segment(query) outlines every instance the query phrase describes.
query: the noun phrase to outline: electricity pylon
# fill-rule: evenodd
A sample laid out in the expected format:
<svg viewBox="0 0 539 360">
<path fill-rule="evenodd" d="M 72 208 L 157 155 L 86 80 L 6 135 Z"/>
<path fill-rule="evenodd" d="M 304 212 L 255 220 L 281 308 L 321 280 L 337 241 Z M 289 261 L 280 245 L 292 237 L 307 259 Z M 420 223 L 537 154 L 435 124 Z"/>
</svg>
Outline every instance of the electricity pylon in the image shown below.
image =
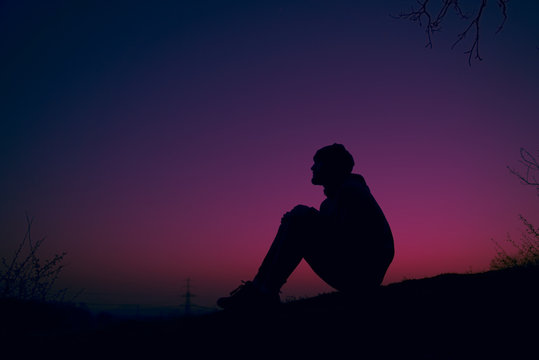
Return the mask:
<svg viewBox="0 0 539 360">
<path fill-rule="evenodd" d="M 186 285 L 185 287 L 186 291 L 182 297 L 185 298 L 184 307 L 184 316 L 190 316 L 191 314 L 191 298 L 196 296 L 195 295 L 191 293 L 190 278 L 186 278 Z"/>
</svg>

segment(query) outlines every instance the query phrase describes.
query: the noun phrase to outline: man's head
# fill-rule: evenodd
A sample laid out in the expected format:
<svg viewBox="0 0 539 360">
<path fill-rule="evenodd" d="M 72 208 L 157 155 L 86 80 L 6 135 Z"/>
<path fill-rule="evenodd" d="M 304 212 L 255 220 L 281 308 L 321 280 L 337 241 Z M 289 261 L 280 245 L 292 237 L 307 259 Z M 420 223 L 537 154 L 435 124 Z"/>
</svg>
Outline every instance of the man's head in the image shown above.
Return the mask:
<svg viewBox="0 0 539 360">
<path fill-rule="evenodd" d="M 354 165 L 354 161 L 352 155 L 347 151 L 343 145 L 334 143 L 333 145 L 326 146 L 318 150 L 314 156 L 314 163 L 311 169 L 313 173 L 312 182 L 315 185 L 324 185 L 322 186 L 337 184 L 350 174 Z"/>
</svg>

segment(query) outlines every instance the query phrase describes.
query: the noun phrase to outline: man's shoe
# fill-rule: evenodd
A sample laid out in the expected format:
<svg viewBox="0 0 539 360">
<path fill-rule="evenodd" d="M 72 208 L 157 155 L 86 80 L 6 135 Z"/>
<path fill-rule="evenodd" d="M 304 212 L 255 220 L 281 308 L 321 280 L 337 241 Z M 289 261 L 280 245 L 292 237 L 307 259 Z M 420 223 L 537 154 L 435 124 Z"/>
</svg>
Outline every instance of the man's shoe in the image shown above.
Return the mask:
<svg viewBox="0 0 539 360">
<path fill-rule="evenodd" d="M 278 293 L 274 294 L 265 293 L 255 286 L 253 282 L 249 281 L 245 282 L 242 281 L 243 284 L 233 291 L 231 292 L 229 297 L 225 297 L 218 299 L 217 304 L 220 307 L 226 310 L 252 310 L 274 308 L 280 304 L 280 299 Z"/>
</svg>

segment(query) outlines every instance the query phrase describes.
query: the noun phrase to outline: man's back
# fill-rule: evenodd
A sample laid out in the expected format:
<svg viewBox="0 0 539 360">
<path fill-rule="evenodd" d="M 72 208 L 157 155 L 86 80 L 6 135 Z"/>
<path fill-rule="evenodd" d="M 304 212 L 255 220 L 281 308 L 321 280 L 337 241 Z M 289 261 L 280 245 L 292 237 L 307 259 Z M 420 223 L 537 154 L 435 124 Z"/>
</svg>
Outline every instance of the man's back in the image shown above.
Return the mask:
<svg viewBox="0 0 539 360">
<path fill-rule="evenodd" d="M 331 237 L 335 248 L 344 256 L 342 260 L 353 265 L 354 269 L 363 274 L 376 278 L 375 282 L 381 282 L 386 271 L 394 256 L 394 246 L 393 237 L 388 222 L 380 207 L 372 195 L 363 177 L 357 174 L 351 174 L 337 191 L 328 194 L 327 199 L 321 204 L 320 213 L 326 228 L 326 234 Z"/>
</svg>

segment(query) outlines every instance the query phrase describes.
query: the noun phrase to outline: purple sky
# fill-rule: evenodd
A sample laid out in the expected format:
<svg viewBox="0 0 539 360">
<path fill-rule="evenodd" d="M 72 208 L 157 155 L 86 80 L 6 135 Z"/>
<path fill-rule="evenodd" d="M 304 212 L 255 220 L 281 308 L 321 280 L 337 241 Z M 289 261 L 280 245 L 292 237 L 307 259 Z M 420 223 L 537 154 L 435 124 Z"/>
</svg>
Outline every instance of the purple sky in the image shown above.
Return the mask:
<svg viewBox="0 0 539 360">
<path fill-rule="evenodd" d="M 483 21 L 480 48 L 483 61 L 467 65 L 468 38 L 451 51 L 451 45 L 465 24 L 453 17 L 434 38 L 434 49 L 425 49 L 424 31 L 415 24 L 389 17 L 416 3 L 404 0 L 379 2 L 335 1 L 260 1 L 126 2 L 56 2 L 8 1 L 0 5 L 1 55 L 0 62 L 2 175 L 0 179 L 0 255 L 9 256 L 25 232 L 25 211 L 35 218 L 34 237 L 47 236 L 44 253 L 68 252 L 62 282 L 75 289 L 86 288 L 81 300 L 93 302 L 172 304 L 181 302 L 181 288 L 187 276 L 192 279 L 199 304 L 208 305 L 254 274 L 272 240 L 282 214 L 300 203 L 318 207 L 324 197 L 321 188 L 310 185 L 311 158 L 318 148 L 336 142 L 344 144 L 356 159 L 355 172 L 363 174 L 390 222 L 395 238 L 396 256 L 384 283 L 442 273 L 486 270 L 495 253 L 492 237 L 502 242 L 508 232 L 517 239 L 522 229 L 519 212 L 538 225 L 538 200 L 533 189 L 522 185 L 505 167 L 518 165 L 520 147 L 539 151 L 539 6 L 533 2 L 510 2 L 508 20 L 501 34 L 493 35 L 501 18 L 494 3 L 489 5 Z M 303 264 L 283 290 L 283 297 L 311 295 L 330 290 Z"/>
</svg>

